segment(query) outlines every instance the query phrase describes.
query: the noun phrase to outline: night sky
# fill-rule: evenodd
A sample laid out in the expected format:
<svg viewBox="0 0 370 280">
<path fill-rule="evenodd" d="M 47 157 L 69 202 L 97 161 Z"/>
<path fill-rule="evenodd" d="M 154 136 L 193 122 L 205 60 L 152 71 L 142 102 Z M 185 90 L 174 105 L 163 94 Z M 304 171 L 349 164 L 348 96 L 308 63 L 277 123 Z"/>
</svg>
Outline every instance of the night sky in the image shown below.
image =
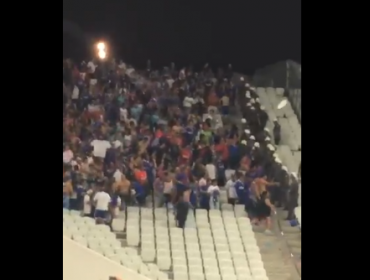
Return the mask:
<svg viewBox="0 0 370 280">
<path fill-rule="evenodd" d="M 143 67 L 147 59 L 151 59 L 152 63 L 155 67 L 161 67 L 173 61 L 178 66 L 185 66 L 191 64 L 197 68 L 208 62 L 214 67 L 225 66 L 231 62 L 235 69 L 246 74 L 251 74 L 258 68 L 283 60 L 291 59 L 301 63 L 301 0 L 263 0 L 259 1 L 245 0 L 212 1 L 154 0 L 72 0 L 63 0 L 63 19 L 78 26 L 91 38 L 106 38 L 114 48 L 114 56 L 125 60 L 137 67 Z M 75 27 L 71 27 L 63 31 L 63 55 L 75 58 L 86 55 L 86 45 L 72 36 L 83 37 Z"/>
</svg>

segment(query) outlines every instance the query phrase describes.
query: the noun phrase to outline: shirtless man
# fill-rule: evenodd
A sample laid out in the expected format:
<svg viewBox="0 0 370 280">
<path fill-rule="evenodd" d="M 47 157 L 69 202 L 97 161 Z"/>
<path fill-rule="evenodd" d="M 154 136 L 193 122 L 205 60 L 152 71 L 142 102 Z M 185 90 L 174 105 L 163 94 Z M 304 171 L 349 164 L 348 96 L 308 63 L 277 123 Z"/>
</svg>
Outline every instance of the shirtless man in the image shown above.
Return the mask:
<svg viewBox="0 0 370 280">
<path fill-rule="evenodd" d="M 113 188 L 116 193 L 117 191 L 120 197 L 121 197 L 122 201 L 124 201 L 126 205 L 131 203 L 131 183 L 122 173 L 121 177 L 121 180 L 113 184 Z"/>
</svg>

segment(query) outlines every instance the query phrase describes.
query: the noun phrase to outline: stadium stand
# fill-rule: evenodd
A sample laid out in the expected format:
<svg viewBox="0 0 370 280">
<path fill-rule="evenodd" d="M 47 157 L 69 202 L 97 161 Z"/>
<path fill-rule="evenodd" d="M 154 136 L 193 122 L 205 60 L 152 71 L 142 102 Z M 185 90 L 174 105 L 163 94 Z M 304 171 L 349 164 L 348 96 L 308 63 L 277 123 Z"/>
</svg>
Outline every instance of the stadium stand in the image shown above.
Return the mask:
<svg viewBox="0 0 370 280">
<path fill-rule="evenodd" d="M 106 224 L 96 224 L 94 217 L 100 219 L 93 210 L 91 215 L 80 209 L 77 202 L 71 208 L 68 185 L 74 172 L 68 171 L 63 183 L 63 233 L 64 237 L 105 257 L 124 269 L 130 271 L 130 279 L 120 275 L 123 280 L 140 280 L 144 278 L 155 280 L 300 280 L 300 269 L 296 261 L 300 253 L 300 228 L 291 225 L 294 218 L 290 217 L 289 210 L 277 207 L 276 212 L 271 215 L 273 221 L 272 232 L 266 231 L 263 225 L 254 225 L 250 213 L 246 213 L 246 204 L 234 205 L 228 203 L 229 195 L 223 185 L 215 193 L 216 209 L 207 210 L 196 203 L 189 209 L 184 229 L 179 228 L 172 209 L 158 206 L 155 202 L 155 192 L 146 194 L 133 176 L 129 177 L 132 184 L 130 192 L 133 200 L 126 203 L 118 203 L 114 192 L 110 192 L 112 202 L 107 209 L 116 211 L 108 211 L 111 218 L 106 220 Z M 282 198 L 287 208 L 294 211 L 297 220 L 301 225 L 300 186 L 296 195 L 290 194 L 295 191 L 290 181 L 298 181 L 297 174 L 301 159 L 301 127 L 289 103 L 279 110 L 278 105 L 285 99 L 283 88 L 260 88 L 254 89 L 245 83 L 245 77 L 234 74 L 233 79 L 235 96 L 230 92 L 231 114 L 225 114 L 225 108 L 213 104 L 205 98 L 206 108 L 201 103 L 198 116 L 204 116 L 200 121 L 215 134 L 216 130 L 232 130 L 235 124 L 240 139 L 237 144 L 244 150 L 243 143 L 263 133 L 263 139 L 255 142 L 251 151 L 261 146 L 266 153 L 265 158 L 279 172 L 284 172 L 284 180 L 288 179 L 283 194 L 288 197 L 288 201 Z M 82 203 L 90 197 L 92 206 L 95 202 L 91 193 L 96 191 L 96 186 L 102 187 L 102 179 L 115 179 L 108 163 L 104 163 L 103 174 L 111 174 L 94 178 L 94 184 L 89 176 L 100 171 L 100 159 L 97 164 L 90 163 L 90 169 L 94 169 L 92 173 L 83 174 L 86 187 L 76 179 L 73 188 L 75 192 L 81 191 Z M 155 75 L 154 72 L 141 74 L 132 71 L 123 89 L 118 85 L 104 84 L 105 88 L 115 91 L 118 96 L 130 101 L 135 94 L 129 94 L 129 87 L 140 87 L 144 83 L 152 84 L 147 76 Z M 130 124 L 150 124 L 154 116 L 157 122 L 167 126 L 170 120 L 158 115 L 156 110 L 141 111 L 143 106 L 135 99 L 131 108 Z M 74 131 L 68 125 L 70 110 L 78 114 L 85 114 L 84 109 L 78 106 L 87 107 L 82 96 L 81 103 L 69 100 L 64 105 L 65 111 L 64 143 L 73 144 Z M 114 151 L 124 158 L 120 172 L 125 175 L 135 170 L 128 162 L 122 152 L 137 153 L 138 149 L 130 143 L 126 152 L 124 138 L 110 138 L 109 147 L 115 145 L 116 141 L 123 139 Z M 158 105 L 160 111 L 179 102 L 178 98 L 154 95 L 149 101 L 145 96 L 139 102 Z M 74 161 L 67 144 L 63 154 L 64 168 L 82 168 L 81 158 Z M 106 126 L 96 116 L 97 111 L 93 111 L 91 124 L 91 129 L 100 134 Z M 256 110 L 267 113 L 268 119 L 265 126 L 255 125 L 252 121 Z M 95 98 L 90 104 L 115 102 Z M 138 129 L 139 133 L 130 135 L 141 141 L 141 135 L 146 133 Z M 89 154 L 79 147 L 76 151 L 88 159 Z M 225 169 L 226 179 L 230 179 L 228 174 L 236 173 L 238 170 Z M 169 172 L 179 172 L 176 167 L 177 159 L 175 155 L 174 168 L 168 167 Z M 71 99 L 71 90 L 64 89 L 66 100 Z M 203 165 L 217 165 L 211 152 L 211 160 Z M 115 137 L 120 128 L 112 127 L 110 132 Z M 105 115 L 107 119 L 114 115 L 109 107 Z M 88 140 L 78 139 L 90 147 L 91 136 Z M 200 130 L 195 139 L 196 143 L 204 132 Z M 253 129 L 257 132 L 252 135 L 244 131 Z M 208 81 L 205 77 L 201 82 L 207 86 Z M 131 132 L 136 131 L 137 127 L 131 126 Z M 106 95 L 111 98 L 112 93 L 107 91 Z M 177 74 L 181 83 L 181 71 Z M 165 113 L 176 115 L 176 111 Z M 176 181 L 181 181 L 181 177 L 176 177 Z M 144 200 L 140 200 L 140 195 L 144 195 Z M 270 179 L 278 180 L 274 175 Z M 115 205 L 111 205 L 115 196 Z M 136 168 L 143 168 L 140 163 Z M 296 199 L 299 205 L 295 207 Z M 173 130 L 178 129 L 175 124 Z M 72 86 L 73 91 L 77 88 Z"/>
</svg>

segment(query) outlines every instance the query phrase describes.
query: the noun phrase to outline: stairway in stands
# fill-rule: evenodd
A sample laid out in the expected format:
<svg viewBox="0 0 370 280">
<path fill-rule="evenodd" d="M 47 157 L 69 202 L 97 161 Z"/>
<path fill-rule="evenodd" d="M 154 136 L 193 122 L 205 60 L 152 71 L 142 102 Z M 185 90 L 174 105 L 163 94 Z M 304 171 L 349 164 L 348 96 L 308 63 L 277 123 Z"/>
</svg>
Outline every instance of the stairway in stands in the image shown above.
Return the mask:
<svg viewBox="0 0 370 280">
<path fill-rule="evenodd" d="M 300 280 L 300 232 L 298 228 L 291 227 L 284 219 L 286 216 L 286 212 L 279 209 L 277 213 L 273 218 L 273 234 L 269 235 L 263 232 L 264 228 L 256 226 L 254 228 L 255 235 L 262 257 L 267 274 L 270 280 Z M 159 220 L 154 217 L 154 210 L 153 212 L 153 220 L 156 227 L 161 226 L 168 227 L 168 231 L 175 226 L 173 215 L 171 212 Z M 116 231 L 116 235 L 119 240 L 121 240 L 123 247 L 127 247 L 126 236 L 125 231 Z M 169 279 L 173 279 L 173 270 L 165 271 L 169 274 Z M 135 248 L 140 256 L 141 251 L 140 244 Z M 121 213 L 120 218 L 125 220 L 125 214 Z M 192 227 L 196 227 L 194 223 Z M 283 231 L 283 236 L 281 233 Z"/>
</svg>

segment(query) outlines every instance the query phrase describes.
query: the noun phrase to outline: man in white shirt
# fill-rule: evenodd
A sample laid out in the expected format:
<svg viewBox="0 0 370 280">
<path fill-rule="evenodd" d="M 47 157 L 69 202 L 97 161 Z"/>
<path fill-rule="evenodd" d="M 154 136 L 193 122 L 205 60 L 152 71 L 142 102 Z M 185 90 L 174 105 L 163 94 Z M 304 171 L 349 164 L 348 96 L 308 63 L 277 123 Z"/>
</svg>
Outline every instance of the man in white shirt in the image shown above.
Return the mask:
<svg viewBox="0 0 370 280">
<path fill-rule="evenodd" d="M 84 196 L 83 207 L 83 215 L 91 217 L 91 210 L 92 212 L 91 205 L 91 200 L 92 190 L 88 190 Z"/>
<path fill-rule="evenodd" d="M 109 194 L 106 191 L 105 193 L 104 187 L 101 187 L 101 188 L 95 195 L 93 200 L 95 204 L 95 211 L 94 215 L 95 219 L 101 219 L 103 220 L 107 218 L 109 207 L 110 201 L 111 203 L 111 198 Z"/>
<path fill-rule="evenodd" d="M 216 168 L 214 164 L 207 164 L 206 167 L 207 172 L 209 179 L 213 180 L 216 179 Z"/>
<path fill-rule="evenodd" d="M 127 121 L 128 117 L 128 110 L 125 108 L 120 108 L 120 120 L 123 121 Z"/>
<path fill-rule="evenodd" d="M 233 174 L 229 180 L 227 182 L 225 188 L 226 186 L 226 190 L 228 199 L 228 203 L 234 205 L 235 205 L 237 198 L 237 193 L 235 187 L 235 175 Z"/>
<path fill-rule="evenodd" d="M 69 147 L 66 147 L 63 153 L 63 163 L 67 164 L 71 163 L 72 160 L 74 156 L 73 152 L 71 151 Z"/>
<path fill-rule="evenodd" d="M 220 195 L 220 190 L 217 184 L 216 180 L 212 180 L 212 182 L 210 186 L 208 187 L 207 192 L 210 196 L 209 205 L 210 205 L 210 209 L 220 209 L 219 197 Z"/>
<path fill-rule="evenodd" d="M 195 102 L 193 98 L 188 96 L 186 96 L 183 101 L 183 105 L 185 109 L 186 109 L 189 113 L 192 107 Z"/>
<path fill-rule="evenodd" d="M 169 79 L 165 81 L 167 82 L 169 88 L 172 88 L 172 86 L 174 82 L 174 80 L 173 79 Z"/>
<path fill-rule="evenodd" d="M 91 146 L 93 146 L 94 147 L 93 154 L 95 157 L 104 158 L 105 158 L 106 153 L 107 149 L 111 148 L 111 143 L 105 140 L 98 140 L 96 139 L 91 142 Z"/>
<path fill-rule="evenodd" d="M 115 182 L 121 182 L 123 173 L 119 170 L 121 169 L 118 169 L 114 172 L 113 177 L 115 180 Z"/>
<path fill-rule="evenodd" d="M 79 97 L 79 88 L 75 85 L 72 92 L 72 99 L 75 103 L 76 99 L 77 101 Z"/>
<path fill-rule="evenodd" d="M 87 65 L 87 67 L 89 71 L 89 73 L 95 73 L 95 70 L 97 66 L 95 65 L 93 61 L 89 61 Z"/>
<path fill-rule="evenodd" d="M 222 115 L 228 115 L 229 113 L 229 105 L 230 103 L 229 96 L 225 95 L 221 98 L 222 108 Z"/>
<path fill-rule="evenodd" d="M 199 180 L 198 185 L 200 187 L 208 185 L 207 184 L 207 182 L 205 178 L 203 177 Z"/>
</svg>

